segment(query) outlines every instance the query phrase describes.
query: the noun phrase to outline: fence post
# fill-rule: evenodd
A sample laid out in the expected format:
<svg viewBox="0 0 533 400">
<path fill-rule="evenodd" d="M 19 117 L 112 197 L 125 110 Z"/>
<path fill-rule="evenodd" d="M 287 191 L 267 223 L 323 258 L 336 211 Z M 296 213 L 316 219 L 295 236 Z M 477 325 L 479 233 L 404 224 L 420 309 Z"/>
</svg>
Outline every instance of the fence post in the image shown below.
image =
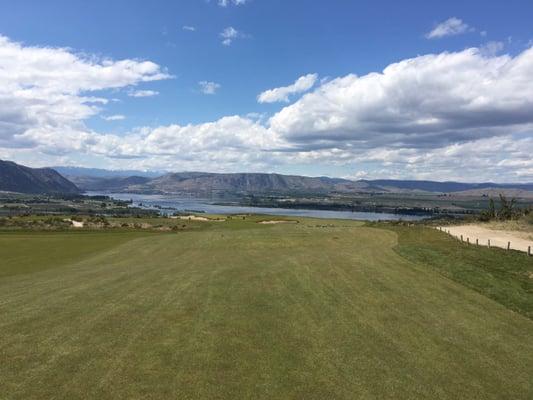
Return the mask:
<svg viewBox="0 0 533 400">
<path fill-rule="evenodd" d="M 528 256 L 529 256 L 533 255 L 531 253 L 531 246 L 528 246 Z"/>
<path fill-rule="evenodd" d="M 469 239 L 469 237 L 467 237 L 467 244 L 470 244 Z"/>
<path fill-rule="evenodd" d="M 507 249 L 508 250 L 510 250 L 510 246 L 511 242 L 509 241 L 508 240 Z"/>
<path fill-rule="evenodd" d="M 490 249 L 491 246 L 490 239 L 488 239 L 488 246 Z"/>
<path fill-rule="evenodd" d="M 463 235 L 460 235 L 460 239 L 462 243 L 463 241 Z"/>
<path fill-rule="evenodd" d="M 480 239 L 476 238 L 476 246 L 479 246 L 479 240 Z"/>
</svg>

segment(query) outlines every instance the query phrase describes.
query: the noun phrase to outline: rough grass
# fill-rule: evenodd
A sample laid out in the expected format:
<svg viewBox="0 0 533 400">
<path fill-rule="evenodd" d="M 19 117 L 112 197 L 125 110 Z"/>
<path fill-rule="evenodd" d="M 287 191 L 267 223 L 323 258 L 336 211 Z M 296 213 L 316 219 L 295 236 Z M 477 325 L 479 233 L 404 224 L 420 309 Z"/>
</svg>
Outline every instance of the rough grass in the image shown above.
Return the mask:
<svg viewBox="0 0 533 400">
<path fill-rule="evenodd" d="M 397 236 L 393 231 L 363 227 L 354 222 L 302 220 L 300 224 L 261 225 L 251 219 L 230 221 L 193 231 L 168 234 L 150 234 L 111 244 L 115 234 L 104 232 L 89 235 L 68 250 L 73 254 L 53 267 L 41 262 L 44 252 L 67 248 L 62 241 L 71 241 L 71 233 L 57 234 L 55 242 L 32 236 L 0 235 L 0 246 L 4 255 L 28 253 L 24 262 L 32 267 L 29 272 L 0 277 L 0 399 L 352 399 L 356 398 L 525 399 L 533 397 L 533 321 L 422 264 L 408 260 L 396 252 Z M 0 264 L 0 270 L 16 268 L 20 261 Z M 85 246 L 92 246 L 96 250 L 86 253 Z"/>
<path fill-rule="evenodd" d="M 444 275 L 489 297 L 511 309 L 533 319 L 533 257 L 528 257 L 525 253 L 495 248 L 478 247 L 472 244 L 461 243 L 443 232 L 423 227 L 395 227 L 394 231 L 399 234 L 399 243 L 396 249 L 399 254 L 412 261 L 434 268 Z"/>
</svg>

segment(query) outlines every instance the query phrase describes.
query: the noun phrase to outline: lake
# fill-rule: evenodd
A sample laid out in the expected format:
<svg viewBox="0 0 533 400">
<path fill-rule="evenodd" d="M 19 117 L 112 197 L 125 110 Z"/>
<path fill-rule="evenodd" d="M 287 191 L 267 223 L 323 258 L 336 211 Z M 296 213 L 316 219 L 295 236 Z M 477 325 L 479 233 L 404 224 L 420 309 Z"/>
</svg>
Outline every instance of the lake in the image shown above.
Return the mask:
<svg viewBox="0 0 533 400">
<path fill-rule="evenodd" d="M 86 192 L 85 195 L 106 195 L 118 200 L 122 200 L 127 201 L 132 200 L 134 206 L 158 210 L 161 214 L 172 214 L 175 212 L 189 212 L 193 213 L 203 212 L 209 214 L 261 214 L 287 216 L 307 217 L 331 219 L 344 219 L 373 221 L 384 220 L 397 220 L 412 221 L 421 220 L 428 217 L 422 216 L 389 213 L 359 212 L 324 210 L 277 208 L 221 205 L 215 204 L 217 200 L 209 199 L 191 198 L 187 197 L 168 195 L 148 195 L 142 194 L 118 193 Z"/>
</svg>

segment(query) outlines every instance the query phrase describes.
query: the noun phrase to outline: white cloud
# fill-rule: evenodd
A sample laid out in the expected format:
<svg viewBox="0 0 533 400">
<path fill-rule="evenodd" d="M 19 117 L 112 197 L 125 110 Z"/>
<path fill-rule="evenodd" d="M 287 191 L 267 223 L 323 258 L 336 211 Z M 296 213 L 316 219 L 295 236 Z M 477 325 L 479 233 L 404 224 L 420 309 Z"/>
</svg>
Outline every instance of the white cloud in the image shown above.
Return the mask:
<svg viewBox="0 0 533 400">
<path fill-rule="evenodd" d="M 158 95 L 159 93 L 158 91 L 150 90 L 133 90 L 128 93 L 128 96 L 137 98 L 148 97 L 152 97 Z"/>
<path fill-rule="evenodd" d="M 109 99 L 100 91 L 108 89 L 129 90 L 146 81 L 169 78 L 168 74 L 154 63 L 131 60 L 118 61 L 79 56 L 67 49 L 24 46 L 1 37 L 0 45 L 0 156 L 36 165 L 76 164 L 89 166 L 102 165 L 117 168 L 241 171 L 275 170 L 289 165 L 338 166 L 359 166 L 370 176 L 404 177 L 437 179 L 522 181 L 533 180 L 533 47 L 515 56 L 495 55 L 481 49 L 468 49 L 460 52 L 425 55 L 391 64 L 381 72 L 361 76 L 349 75 L 313 84 L 320 85 L 267 120 L 261 115 L 229 116 L 207 123 L 138 128 L 121 135 L 96 132 L 84 125 L 87 119 L 101 113 Z M 284 100 L 287 93 L 280 95 L 274 97 Z M 112 114 L 102 118 L 116 119 Z"/>
<path fill-rule="evenodd" d="M 200 85 L 200 89 L 203 94 L 212 95 L 216 93 L 217 91 L 221 86 L 220 84 L 214 82 L 206 81 L 201 81 L 197 83 Z"/>
<path fill-rule="evenodd" d="M 289 96 L 293 94 L 303 93 L 311 89 L 315 84 L 317 80 L 318 76 L 317 74 L 309 74 L 299 78 L 292 84 L 288 86 L 276 88 L 264 91 L 259 95 L 257 99 L 259 103 L 287 102 L 289 101 Z"/>
<path fill-rule="evenodd" d="M 384 148 L 376 148 L 354 157 L 359 162 L 372 162 L 381 167 L 385 167 L 383 176 L 391 175 L 392 170 L 397 177 L 420 179 L 443 179 L 461 181 L 479 182 L 484 181 L 516 181 L 529 182 L 533 181 L 533 161 L 529 149 L 533 148 L 533 136 L 529 135 L 524 137 L 509 135 L 499 137 L 485 138 L 465 143 L 456 143 L 444 147 L 429 150 L 409 148 L 398 149 Z"/>
<path fill-rule="evenodd" d="M 469 49 L 459 52 L 427 55 L 405 60 L 388 66 L 382 73 L 371 73 L 363 76 L 349 75 L 329 81 L 291 105 L 284 108 L 270 119 L 271 129 L 281 134 L 290 142 L 311 147 L 316 146 L 336 146 L 347 143 L 367 148 L 383 146 L 431 148 L 514 132 L 516 128 L 533 123 L 533 47 L 514 57 L 485 55 L 478 49 Z"/>
<path fill-rule="evenodd" d="M 228 116 L 213 122 L 193 125 L 172 125 L 153 128 L 143 128 L 125 137 L 114 135 L 94 135 L 87 138 L 85 145 L 91 154 L 118 160 L 127 160 L 128 165 L 142 166 L 148 168 L 170 169 L 175 168 L 199 169 L 214 168 L 222 170 L 227 170 L 233 168 L 246 168 L 246 170 L 254 170 L 265 168 L 273 159 L 270 149 L 280 146 L 276 136 L 267 130 L 264 126 L 250 119 L 237 116 Z"/>
<path fill-rule="evenodd" d="M 218 5 L 222 7 L 227 7 L 227 6 L 232 4 L 237 6 L 246 4 L 249 0 L 218 0 Z"/>
<path fill-rule="evenodd" d="M 159 65 L 149 61 L 104 59 L 76 54 L 69 49 L 47 47 L 25 46 L 0 35 L 0 146 L 9 147 L 20 147 L 36 145 L 44 138 L 54 134 L 60 136 L 69 132 L 85 132 L 84 120 L 99 113 L 109 99 L 94 93 L 109 89 L 117 89 L 134 86 L 140 83 L 171 78 Z"/>
<path fill-rule="evenodd" d="M 117 121 L 124 120 L 127 118 L 123 115 L 118 114 L 116 115 L 104 116 L 101 118 L 107 121 Z"/>
<path fill-rule="evenodd" d="M 225 28 L 220 34 L 221 39 L 222 37 L 222 44 L 226 46 L 230 46 L 235 39 L 244 37 L 247 35 L 245 35 L 234 28 L 230 26 L 230 27 Z"/>
<path fill-rule="evenodd" d="M 193 32 L 196 31 L 196 27 L 188 25 L 184 25 L 182 28 L 182 30 L 189 31 Z"/>
<path fill-rule="evenodd" d="M 436 25 L 433 30 L 426 34 L 426 38 L 431 39 L 457 35 L 465 33 L 469 31 L 473 30 L 468 24 L 464 23 L 460 18 L 452 17 L 445 21 Z"/>
</svg>

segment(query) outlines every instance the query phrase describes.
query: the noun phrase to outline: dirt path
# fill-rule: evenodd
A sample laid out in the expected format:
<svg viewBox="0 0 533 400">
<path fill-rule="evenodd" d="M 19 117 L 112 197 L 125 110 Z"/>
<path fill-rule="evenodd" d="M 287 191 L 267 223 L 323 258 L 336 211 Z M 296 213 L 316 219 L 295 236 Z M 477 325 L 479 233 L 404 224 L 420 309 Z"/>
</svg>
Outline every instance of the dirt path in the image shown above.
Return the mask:
<svg viewBox="0 0 533 400">
<path fill-rule="evenodd" d="M 516 250 L 527 252 L 530 245 L 533 250 L 533 241 L 524 238 L 521 232 L 508 231 L 504 230 L 495 230 L 479 225 L 462 225 L 460 226 L 450 226 L 438 227 L 438 229 L 450 234 L 460 239 L 462 234 L 465 243 L 468 239 L 472 244 L 476 244 L 476 238 L 478 241 L 479 245 L 488 246 L 488 242 L 490 239 L 490 246 L 498 247 L 506 249 L 510 241 L 510 248 Z"/>
</svg>

